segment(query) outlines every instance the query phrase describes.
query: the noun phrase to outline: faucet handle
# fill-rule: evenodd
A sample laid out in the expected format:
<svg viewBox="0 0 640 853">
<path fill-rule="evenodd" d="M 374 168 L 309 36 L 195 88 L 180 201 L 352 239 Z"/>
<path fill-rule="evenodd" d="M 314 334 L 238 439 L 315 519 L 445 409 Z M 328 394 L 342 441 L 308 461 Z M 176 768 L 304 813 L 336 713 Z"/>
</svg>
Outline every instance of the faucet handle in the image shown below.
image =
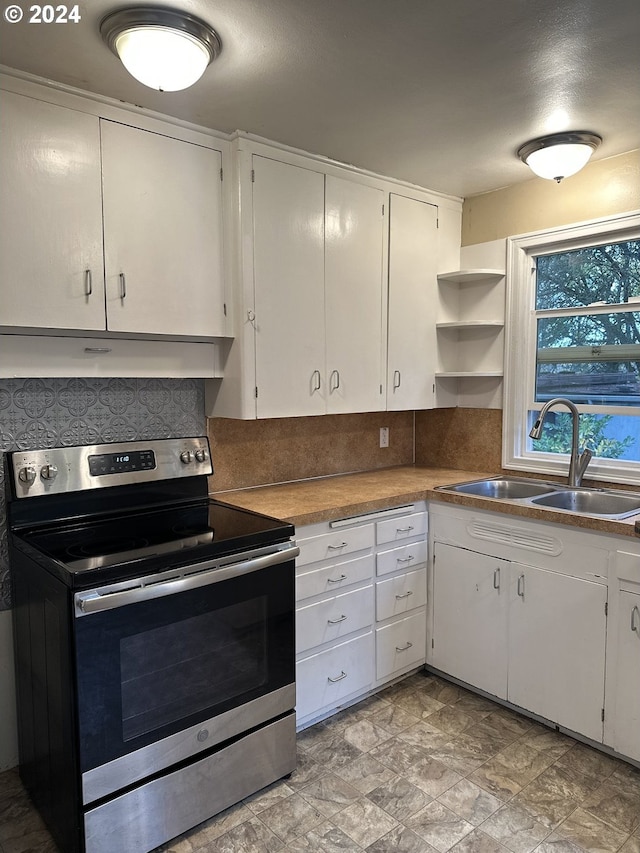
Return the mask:
<svg viewBox="0 0 640 853">
<path fill-rule="evenodd" d="M 581 454 L 578 460 L 577 472 L 578 478 L 578 484 L 585 473 L 587 467 L 593 456 L 593 452 L 586 447 Z"/>
</svg>

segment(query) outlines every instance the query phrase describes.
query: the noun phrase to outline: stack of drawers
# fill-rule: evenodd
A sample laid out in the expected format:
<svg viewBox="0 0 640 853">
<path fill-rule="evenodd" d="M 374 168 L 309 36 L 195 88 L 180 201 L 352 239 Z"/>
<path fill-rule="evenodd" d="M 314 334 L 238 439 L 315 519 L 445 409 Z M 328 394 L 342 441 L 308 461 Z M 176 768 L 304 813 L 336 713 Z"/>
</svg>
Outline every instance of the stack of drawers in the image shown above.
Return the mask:
<svg viewBox="0 0 640 853">
<path fill-rule="evenodd" d="M 297 528 L 297 541 L 300 548 L 296 581 L 297 721 L 300 728 L 331 713 L 424 662 L 426 651 L 426 597 L 427 517 L 425 503 L 339 521 Z"/>
</svg>

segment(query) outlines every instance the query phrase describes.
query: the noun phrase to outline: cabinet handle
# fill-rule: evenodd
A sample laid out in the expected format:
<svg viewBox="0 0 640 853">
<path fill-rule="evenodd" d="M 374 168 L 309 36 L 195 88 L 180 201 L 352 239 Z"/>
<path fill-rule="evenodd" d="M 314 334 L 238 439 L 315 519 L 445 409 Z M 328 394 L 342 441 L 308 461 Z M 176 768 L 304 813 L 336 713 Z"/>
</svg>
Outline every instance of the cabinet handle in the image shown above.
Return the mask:
<svg viewBox="0 0 640 853">
<path fill-rule="evenodd" d="M 90 297 L 92 294 L 92 276 L 91 269 L 85 269 L 85 296 Z"/>
<path fill-rule="evenodd" d="M 109 347 L 85 347 L 83 352 L 90 354 L 103 354 L 111 352 L 113 350 Z"/>
<path fill-rule="evenodd" d="M 400 388 L 401 382 L 401 372 L 398 370 L 394 370 L 393 381 L 393 389 L 394 391 Z"/>
<path fill-rule="evenodd" d="M 335 683 L 342 680 L 347 677 L 347 673 L 343 671 L 342 670 L 340 675 L 334 678 L 328 677 L 328 681 L 332 683 Z"/>
<path fill-rule="evenodd" d="M 347 575 L 341 574 L 338 578 L 334 579 L 330 578 L 329 577 L 326 582 L 334 584 L 342 582 L 342 581 L 347 579 Z"/>
<path fill-rule="evenodd" d="M 320 390 L 321 386 L 321 372 L 317 369 L 312 372 L 312 379 L 316 379 L 311 390 L 313 393 Z"/>
<path fill-rule="evenodd" d="M 400 600 L 406 598 L 407 598 L 413 594 L 412 590 L 407 592 L 408 593 L 402 594 L 396 594 L 395 599 Z"/>
<path fill-rule="evenodd" d="M 494 571 L 493 582 L 493 588 L 499 590 L 500 588 L 500 568 L 496 568 Z"/>
<path fill-rule="evenodd" d="M 409 555 L 409 556 L 402 558 L 397 558 L 397 563 L 409 563 L 415 559 L 415 555 Z"/>
<path fill-rule="evenodd" d="M 126 279 L 124 273 L 119 273 L 120 293 L 120 297 L 123 301 L 125 299 L 127 294 L 126 287 Z"/>
<path fill-rule="evenodd" d="M 632 609 L 631 616 L 631 630 L 635 632 L 640 636 L 640 610 L 637 605 Z"/>
<path fill-rule="evenodd" d="M 517 586 L 517 595 L 524 599 L 525 589 L 525 577 L 523 573 L 518 577 Z"/>
<path fill-rule="evenodd" d="M 415 529 L 414 528 L 413 526 L 407 526 L 409 527 L 402 528 L 398 528 L 396 529 L 396 533 L 408 533 Z"/>
<path fill-rule="evenodd" d="M 327 620 L 328 624 L 332 624 L 331 625 L 340 623 L 346 620 L 347 619 L 347 615 L 342 614 L 339 618 L 335 619 L 329 619 Z"/>
<path fill-rule="evenodd" d="M 329 551 L 330 550 L 340 550 L 346 547 L 349 544 L 345 541 L 342 542 L 338 544 L 330 544 L 327 546 Z"/>
<path fill-rule="evenodd" d="M 340 385 L 340 375 L 338 370 L 332 370 L 330 377 L 330 391 L 332 392 L 339 389 Z M 335 385 L 333 383 L 334 375 L 336 380 Z"/>
<path fill-rule="evenodd" d="M 407 650 L 411 648 L 413 644 L 411 642 L 407 642 L 406 646 L 400 647 L 395 647 L 397 652 L 401 652 Z"/>
</svg>

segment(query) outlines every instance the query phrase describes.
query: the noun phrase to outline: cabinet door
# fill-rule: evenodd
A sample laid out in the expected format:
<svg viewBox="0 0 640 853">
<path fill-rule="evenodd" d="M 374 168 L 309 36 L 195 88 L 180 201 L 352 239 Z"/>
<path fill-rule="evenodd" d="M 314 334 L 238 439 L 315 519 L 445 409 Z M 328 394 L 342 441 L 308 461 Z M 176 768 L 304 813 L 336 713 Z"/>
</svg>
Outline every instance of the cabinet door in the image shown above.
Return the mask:
<svg viewBox="0 0 640 853">
<path fill-rule="evenodd" d="M 437 207 L 398 195 L 390 194 L 390 209 L 387 386 L 387 410 L 425 409 L 434 407 L 434 393 L 436 350 L 435 323 L 437 253 Z"/>
<path fill-rule="evenodd" d="M 602 741 L 602 710 L 604 706 L 604 665 L 606 630 L 605 606 L 607 597 L 607 586 L 553 572 L 512 563 L 509 615 L 509 652 L 508 701 L 539 714 L 558 724 L 585 735 L 597 741 Z"/>
<path fill-rule="evenodd" d="M 331 176 L 326 176 L 325 246 L 326 329 L 327 375 L 328 388 L 327 409 L 329 413 L 378 411 L 384 408 L 382 368 L 383 340 L 382 317 L 383 287 L 383 215 L 384 193 L 380 190 Z"/>
<path fill-rule="evenodd" d="M 97 117 L 4 91 L 0 95 L 3 130 L 0 160 L 0 184 L 3 198 L 0 213 L 0 325 L 45 328 L 100 330 L 105 328 L 103 267 L 99 121 Z"/>
<path fill-rule="evenodd" d="M 620 591 L 618 601 L 617 656 L 615 678 L 616 687 L 614 696 L 613 723 L 615 734 L 613 746 L 618 752 L 640 761 L 640 594 L 624 591 Z"/>
<path fill-rule="evenodd" d="M 324 334 L 324 175 L 254 155 L 253 215 L 257 413 L 260 418 L 285 417 L 325 413 Z"/>
<path fill-rule="evenodd" d="M 437 542 L 434 549 L 433 614 L 433 646 L 429 653 L 429 663 L 438 669 L 503 699 L 507 696 L 507 607 L 509 562 Z"/>
<path fill-rule="evenodd" d="M 115 331 L 207 337 L 225 334 L 222 255 L 221 155 L 218 151 L 124 125 L 101 120 L 103 168 L 104 230 L 108 329 Z"/>
</svg>

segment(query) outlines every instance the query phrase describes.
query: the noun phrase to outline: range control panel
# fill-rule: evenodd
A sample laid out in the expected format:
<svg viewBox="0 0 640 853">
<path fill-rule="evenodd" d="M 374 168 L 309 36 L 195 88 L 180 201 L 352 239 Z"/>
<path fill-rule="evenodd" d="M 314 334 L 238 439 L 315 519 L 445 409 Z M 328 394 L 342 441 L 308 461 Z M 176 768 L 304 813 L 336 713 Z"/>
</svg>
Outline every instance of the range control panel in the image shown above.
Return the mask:
<svg viewBox="0 0 640 853">
<path fill-rule="evenodd" d="M 9 454 L 9 472 L 13 479 L 14 493 L 18 498 L 57 494 L 120 485 L 213 474 L 208 437 L 194 438 L 170 439 L 45 449 L 29 451 L 16 451 Z"/>
</svg>

